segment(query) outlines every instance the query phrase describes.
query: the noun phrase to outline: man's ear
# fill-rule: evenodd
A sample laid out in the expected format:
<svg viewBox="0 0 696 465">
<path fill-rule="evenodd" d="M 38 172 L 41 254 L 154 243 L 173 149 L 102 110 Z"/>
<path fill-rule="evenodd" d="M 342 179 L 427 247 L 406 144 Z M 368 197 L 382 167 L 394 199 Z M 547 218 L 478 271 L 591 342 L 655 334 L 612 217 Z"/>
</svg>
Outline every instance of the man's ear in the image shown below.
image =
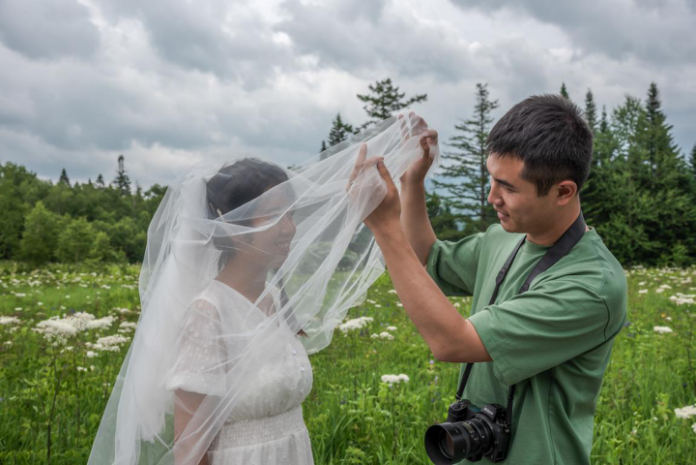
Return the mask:
<svg viewBox="0 0 696 465">
<path fill-rule="evenodd" d="M 576 196 L 578 192 L 577 185 L 574 181 L 568 180 L 564 180 L 557 184 L 555 189 L 557 193 L 557 204 L 560 206 L 566 205 L 568 203 Z"/>
</svg>

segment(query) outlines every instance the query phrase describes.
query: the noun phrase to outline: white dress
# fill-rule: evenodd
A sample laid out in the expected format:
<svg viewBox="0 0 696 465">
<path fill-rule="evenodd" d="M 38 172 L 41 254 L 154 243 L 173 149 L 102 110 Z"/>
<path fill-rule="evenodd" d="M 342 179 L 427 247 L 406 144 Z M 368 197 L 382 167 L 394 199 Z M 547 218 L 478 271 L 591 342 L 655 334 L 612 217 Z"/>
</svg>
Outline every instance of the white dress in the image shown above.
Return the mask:
<svg viewBox="0 0 696 465">
<path fill-rule="evenodd" d="M 283 322 L 280 334 L 274 342 L 272 351 L 254 376 L 245 383 L 248 387 L 235 398 L 233 409 L 208 450 L 208 459 L 212 465 L 269 465 L 312 465 L 313 461 L 309 436 L 303 420 L 301 404 L 312 388 L 312 370 L 306 351 L 298 339 Z M 214 337 L 221 334 L 230 334 L 229 327 L 236 334 L 243 334 L 245 330 L 255 328 L 269 318 L 237 291 L 221 282 L 214 280 L 199 297 L 187 312 L 183 336 L 177 349 L 176 362 L 166 382 L 167 388 L 212 395 L 222 395 L 226 392 L 224 370 L 225 360 L 241 350 L 235 344 L 246 344 L 242 337 Z M 279 295 L 273 296 L 278 309 Z"/>
</svg>

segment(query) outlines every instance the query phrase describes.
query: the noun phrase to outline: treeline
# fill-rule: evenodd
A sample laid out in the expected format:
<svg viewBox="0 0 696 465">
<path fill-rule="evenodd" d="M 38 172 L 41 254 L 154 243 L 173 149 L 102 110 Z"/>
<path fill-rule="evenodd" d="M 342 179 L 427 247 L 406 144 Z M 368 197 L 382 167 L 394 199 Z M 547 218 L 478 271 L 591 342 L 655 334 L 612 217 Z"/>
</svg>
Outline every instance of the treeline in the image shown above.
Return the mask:
<svg viewBox="0 0 696 465">
<path fill-rule="evenodd" d="M 624 266 L 643 264 L 649 266 L 689 266 L 696 261 L 696 145 L 686 156 L 673 141 L 672 130 L 662 109 L 657 85 L 651 84 L 644 100 L 628 96 L 623 104 L 609 112 L 603 107 L 600 113 L 590 89 L 584 96 L 585 117 L 594 133 L 594 158 L 590 178 L 580 194 L 587 223 L 596 228 L 604 241 Z M 167 188 L 156 184 L 144 192 L 138 185 L 133 190 L 121 155 L 114 180 L 107 185 L 100 174 L 94 182 L 72 184 L 64 169 L 57 184 L 38 179 L 36 175 L 13 163 L 0 164 L 0 259 L 22 260 L 36 266 L 50 261 L 73 262 L 93 261 L 136 262 L 142 260 L 146 243 L 147 227 Z M 470 117 L 456 122 L 454 136 L 442 142 L 443 162 L 428 190 L 427 209 L 438 238 L 454 240 L 484 229 L 498 220 L 487 200 L 490 185 L 486 165 L 485 141 L 495 121 L 493 114 L 499 105 L 490 95 L 486 84 L 476 84 L 476 103 Z M 327 139 L 320 142 L 322 157 L 331 156 L 330 147 L 340 143 L 359 131 L 388 117 L 395 112 L 427 100 L 427 93 L 407 97 L 388 78 L 369 86 L 369 93 L 356 95 L 364 105 L 367 121 L 352 125 L 338 114 L 332 122 Z M 559 94 L 571 99 L 564 83 Z"/>
<path fill-rule="evenodd" d="M 100 174 L 94 182 L 72 184 L 64 169 L 57 184 L 42 180 L 21 166 L 11 163 L 0 164 L 0 204 L 3 214 L 0 218 L 0 258 L 24 261 L 36 266 L 52 261 L 59 261 L 68 263 L 89 261 L 96 262 L 137 262 L 142 260 L 146 243 L 147 227 L 167 188 L 155 184 L 145 192 L 138 186 L 131 190 L 130 180 L 124 169 L 124 159 L 122 155 L 118 160 L 119 166 L 114 181 L 107 185 Z"/>
</svg>

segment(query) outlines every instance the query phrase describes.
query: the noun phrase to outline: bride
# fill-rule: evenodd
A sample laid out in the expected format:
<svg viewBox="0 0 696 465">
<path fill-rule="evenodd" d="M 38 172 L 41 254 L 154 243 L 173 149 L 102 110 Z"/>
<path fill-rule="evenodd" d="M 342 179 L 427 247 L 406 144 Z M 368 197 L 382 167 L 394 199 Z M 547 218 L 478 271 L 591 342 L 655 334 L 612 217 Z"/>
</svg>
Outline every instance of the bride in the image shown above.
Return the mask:
<svg viewBox="0 0 696 465">
<path fill-rule="evenodd" d="M 312 465 L 311 443 L 303 420 L 301 404 L 312 388 L 312 372 L 308 355 L 326 347 L 349 308 L 358 304 L 383 269 L 380 252 L 362 222 L 386 195 L 386 187 L 374 165 L 363 163 L 365 151 L 384 159 L 391 172 L 398 176 L 423 155 L 417 137 L 428 127 L 413 114 L 387 120 L 380 126 L 333 148 L 290 171 L 256 158 L 242 158 L 221 164 L 201 163 L 171 183 L 148 229 L 148 242 L 140 278 L 141 313 L 135 336 L 115 383 L 92 449 L 89 464 L 261 465 L 269 464 Z"/>
</svg>

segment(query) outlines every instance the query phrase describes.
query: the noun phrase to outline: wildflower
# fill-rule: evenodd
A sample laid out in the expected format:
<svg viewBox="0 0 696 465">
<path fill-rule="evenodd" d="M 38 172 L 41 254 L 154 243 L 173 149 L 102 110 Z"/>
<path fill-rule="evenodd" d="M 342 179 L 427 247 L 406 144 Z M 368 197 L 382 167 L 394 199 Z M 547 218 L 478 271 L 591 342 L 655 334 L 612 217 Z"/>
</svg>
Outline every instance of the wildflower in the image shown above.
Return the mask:
<svg viewBox="0 0 696 465">
<path fill-rule="evenodd" d="M 88 323 L 88 329 L 108 329 L 112 324 L 114 320 L 114 316 L 107 316 L 102 318 L 94 320 Z"/>
<path fill-rule="evenodd" d="M 46 340 L 53 343 L 54 345 L 63 344 L 70 338 L 76 335 L 78 331 L 75 327 L 68 323 L 55 317 L 51 319 L 42 321 L 41 320 L 33 330 L 43 335 Z"/>
<path fill-rule="evenodd" d="M 685 418 L 683 419 L 689 418 L 692 416 L 696 416 L 696 404 L 694 404 L 694 405 L 681 408 L 674 409 L 675 415 L 679 418 Z"/>
<path fill-rule="evenodd" d="M 88 351 L 87 350 L 86 355 L 88 358 L 93 358 L 97 356 L 98 354 L 96 352 L 92 351 Z"/>
<path fill-rule="evenodd" d="M 396 303 L 397 307 L 403 308 L 403 304 L 400 302 L 398 302 Z"/>
<path fill-rule="evenodd" d="M 387 383 L 391 386 L 391 385 L 395 384 L 399 384 L 401 382 L 407 383 L 411 380 L 410 379 L 407 375 L 403 374 L 395 375 L 386 374 L 388 375 L 382 375 L 381 380 L 382 382 Z"/>
<path fill-rule="evenodd" d="M 654 331 L 662 334 L 667 333 L 672 333 L 673 331 L 672 329 L 666 326 L 654 326 Z"/>
<path fill-rule="evenodd" d="M 397 292 L 398 291 L 391 289 L 393 290 L 389 290 L 388 293 L 391 294 L 396 294 Z"/>
<path fill-rule="evenodd" d="M 21 311 L 24 309 L 21 307 L 17 307 L 13 309 L 16 311 Z"/>
<path fill-rule="evenodd" d="M 648 290 L 646 289 L 640 289 L 638 293 L 641 294 L 647 294 L 648 292 Z"/>
<path fill-rule="evenodd" d="M 98 339 L 95 344 L 87 344 L 87 346 L 97 350 L 102 351 L 119 352 L 121 344 L 127 343 L 130 339 L 119 334 L 115 334 L 117 335 L 106 336 Z"/>
<path fill-rule="evenodd" d="M 695 422 L 692 426 L 692 430 L 693 430 L 695 434 L 696 432 L 696 424 Z"/>
<path fill-rule="evenodd" d="M 391 334 L 385 331 L 380 333 L 379 336 L 382 339 L 393 340 L 394 338 L 395 337 Z"/>
<path fill-rule="evenodd" d="M 0 316 L 0 325 L 20 324 L 20 320 L 16 317 L 10 317 Z"/>
<path fill-rule="evenodd" d="M 350 331 L 362 328 L 373 321 L 373 318 L 369 317 L 361 317 L 349 320 L 337 326 L 345 335 Z"/>
<path fill-rule="evenodd" d="M 389 326 L 385 329 L 387 329 L 387 331 L 396 331 L 398 328 L 394 326 Z"/>
</svg>

